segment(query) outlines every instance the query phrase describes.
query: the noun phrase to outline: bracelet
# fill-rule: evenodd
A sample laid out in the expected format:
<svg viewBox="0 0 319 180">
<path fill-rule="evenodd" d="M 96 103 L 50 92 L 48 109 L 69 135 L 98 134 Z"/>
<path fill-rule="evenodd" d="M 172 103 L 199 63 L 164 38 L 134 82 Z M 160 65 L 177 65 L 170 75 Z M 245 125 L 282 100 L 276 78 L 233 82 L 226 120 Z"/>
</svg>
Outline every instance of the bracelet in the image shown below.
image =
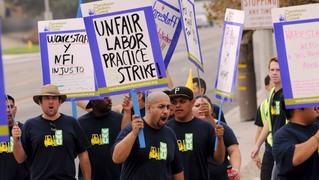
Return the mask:
<svg viewBox="0 0 319 180">
<path fill-rule="evenodd" d="M 319 139 L 314 135 L 313 135 L 318 142 L 319 142 Z"/>
</svg>

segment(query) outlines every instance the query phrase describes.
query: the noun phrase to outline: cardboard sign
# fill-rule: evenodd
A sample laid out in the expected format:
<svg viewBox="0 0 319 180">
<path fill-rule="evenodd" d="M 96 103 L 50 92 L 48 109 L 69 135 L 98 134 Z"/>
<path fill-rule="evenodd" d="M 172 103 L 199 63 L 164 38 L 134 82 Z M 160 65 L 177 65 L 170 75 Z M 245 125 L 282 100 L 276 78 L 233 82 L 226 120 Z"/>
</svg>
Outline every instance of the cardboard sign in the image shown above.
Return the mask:
<svg viewBox="0 0 319 180">
<path fill-rule="evenodd" d="M 204 72 L 204 68 L 203 63 L 201 51 L 200 41 L 198 33 L 197 25 L 196 24 L 195 15 L 194 0 L 179 0 L 180 10 L 181 8 L 182 20 L 182 25 L 186 44 L 188 53 L 188 59 L 193 63 L 203 72 Z"/>
<path fill-rule="evenodd" d="M 286 108 L 297 108 L 319 106 L 319 21 L 318 14 L 319 4 L 309 4 L 309 5 L 286 7 L 288 8 L 277 8 L 272 10 L 272 17 L 274 26 L 277 49 L 282 84 Z"/>
<path fill-rule="evenodd" d="M 2 34 L 2 30 L 1 19 L 0 20 L 0 142 L 1 142 L 0 146 L 8 148 L 7 142 L 9 141 L 9 131 L 7 115 L 6 108 L 6 103 L 5 88 L 4 73 L 3 68 L 2 49 L 2 42 L 1 38 Z M 7 152 L 9 152 L 8 149 L 1 149 Z M 3 143 L 7 143 L 5 145 L 1 144 Z"/>
<path fill-rule="evenodd" d="M 61 93 L 66 94 L 68 98 L 85 99 L 89 99 L 98 96 L 98 93 L 95 82 L 95 78 L 92 59 L 84 24 L 83 19 L 70 19 L 47 21 L 42 21 L 38 22 L 39 37 L 42 63 L 43 81 L 44 84 L 54 84 L 58 86 Z"/>
<path fill-rule="evenodd" d="M 152 7 L 152 2 L 143 0 L 133 1 L 123 1 L 99 1 L 85 4 L 81 4 L 82 15 L 83 15 L 92 53 L 99 91 L 102 96 L 128 93 L 131 89 L 142 90 L 146 90 L 154 88 L 167 87 L 167 82 L 164 65 L 159 43 Z"/>
<path fill-rule="evenodd" d="M 261 29 L 272 28 L 273 23 L 272 25 L 271 9 L 279 7 L 279 0 L 242 0 L 241 4 L 242 8 L 245 13 L 244 28 L 247 29 Z"/>
<path fill-rule="evenodd" d="M 234 88 L 236 80 L 238 62 L 240 46 L 242 37 L 244 18 L 244 12 L 239 10 L 230 9 L 226 9 L 226 13 L 225 16 L 223 33 L 220 51 L 218 67 L 217 76 L 215 84 L 215 97 L 221 100 L 231 102 L 234 95 Z"/>
<path fill-rule="evenodd" d="M 172 56 L 178 41 L 180 35 L 181 29 L 180 17 L 180 13 L 179 9 L 175 7 L 166 1 L 159 1 L 155 1 L 155 2 L 153 6 L 153 13 L 155 20 L 156 25 L 162 53 L 164 60 L 165 67 L 167 68 Z M 177 0 L 175 1 L 178 2 Z"/>
</svg>

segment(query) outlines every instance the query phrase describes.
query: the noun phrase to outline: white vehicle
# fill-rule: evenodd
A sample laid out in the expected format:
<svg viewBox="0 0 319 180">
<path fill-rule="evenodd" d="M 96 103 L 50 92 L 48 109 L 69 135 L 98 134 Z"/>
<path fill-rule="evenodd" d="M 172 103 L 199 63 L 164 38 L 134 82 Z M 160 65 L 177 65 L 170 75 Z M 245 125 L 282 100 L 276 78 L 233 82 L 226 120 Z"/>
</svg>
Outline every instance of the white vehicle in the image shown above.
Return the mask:
<svg viewBox="0 0 319 180">
<path fill-rule="evenodd" d="M 195 15 L 197 26 L 198 27 L 206 27 L 213 26 L 213 20 L 209 20 L 208 17 L 208 11 L 204 8 L 208 6 L 209 6 L 209 4 L 213 2 L 205 0 L 195 0 L 194 4 L 195 10 Z"/>
</svg>

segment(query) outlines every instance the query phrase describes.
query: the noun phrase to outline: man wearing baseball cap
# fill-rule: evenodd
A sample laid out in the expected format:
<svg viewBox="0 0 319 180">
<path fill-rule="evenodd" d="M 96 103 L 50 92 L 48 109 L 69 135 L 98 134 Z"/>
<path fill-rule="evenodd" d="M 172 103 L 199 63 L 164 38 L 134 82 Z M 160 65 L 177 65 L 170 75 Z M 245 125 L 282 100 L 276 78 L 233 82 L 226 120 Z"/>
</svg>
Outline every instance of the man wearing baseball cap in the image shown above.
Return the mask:
<svg viewBox="0 0 319 180">
<path fill-rule="evenodd" d="M 225 148 L 223 138 L 223 133 L 224 129 L 221 125 L 217 125 L 216 129 L 208 122 L 193 116 L 192 111 L 195 102 L 194 97 L 192 90 L 186 87 L 182 86 L 178 86 L 171 90 L 169 97 L 171 101 L 171 108 L 175 116 L 172 120 L 166 124 L 173 129 L 177 137 L 177 141 L 179 148 L 180 155 L 183 163 L 185 179 L 209 179 L 208 174 L 208 169 L 207 160 L 210 155 L 216 162 L 220 164 L 224 161 L 225 152 Z M 216 152 L 214 152 L 215 141 L 216 135 L 218 138 L 218 147 Z"/>
<path fill-rule="evenodd" d="M 81 168 L 84 175 L 85 179 L 91 179 L 91 171 L 89 158 L 87 149 L 91 147 L 84 133 L 76 120 L 72 117 L 63 114 L 58 111 L 60 106 L 66 99 L 66 95 L 61 95 L 56 85 L 48 84 L 41 87 L 40 93 L 34 96 L 33 97 L 34 102 L 42 107 L 43 114 L 28 120 L 25 123 L 22 130 L 16 125 L 12 128 L 13 144 L 13 153 L 17 162 L 21 163 L 27 160 L 30 166 L 30 173 L 31 179 L 75 179 L 76 171 L 74 159 L 78 156 Z"/>
</svg>

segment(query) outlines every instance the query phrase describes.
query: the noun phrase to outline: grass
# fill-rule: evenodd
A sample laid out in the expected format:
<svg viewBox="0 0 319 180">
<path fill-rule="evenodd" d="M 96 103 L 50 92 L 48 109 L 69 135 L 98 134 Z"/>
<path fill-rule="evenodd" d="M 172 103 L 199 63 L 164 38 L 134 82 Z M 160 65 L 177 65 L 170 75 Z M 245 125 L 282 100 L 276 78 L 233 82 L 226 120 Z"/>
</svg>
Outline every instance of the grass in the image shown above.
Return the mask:
<svg viewBox="0 0 319 180">
<path fill-rule="evenodd" d="M 3 50 L 3 54 L 5 55 L 20 54 L 36 53 L 38 53 L 40 50 L 38 45 L 33 45 L 32 47 L 28 47 L 18 48 L 7 49 Z"/>
</svg>

